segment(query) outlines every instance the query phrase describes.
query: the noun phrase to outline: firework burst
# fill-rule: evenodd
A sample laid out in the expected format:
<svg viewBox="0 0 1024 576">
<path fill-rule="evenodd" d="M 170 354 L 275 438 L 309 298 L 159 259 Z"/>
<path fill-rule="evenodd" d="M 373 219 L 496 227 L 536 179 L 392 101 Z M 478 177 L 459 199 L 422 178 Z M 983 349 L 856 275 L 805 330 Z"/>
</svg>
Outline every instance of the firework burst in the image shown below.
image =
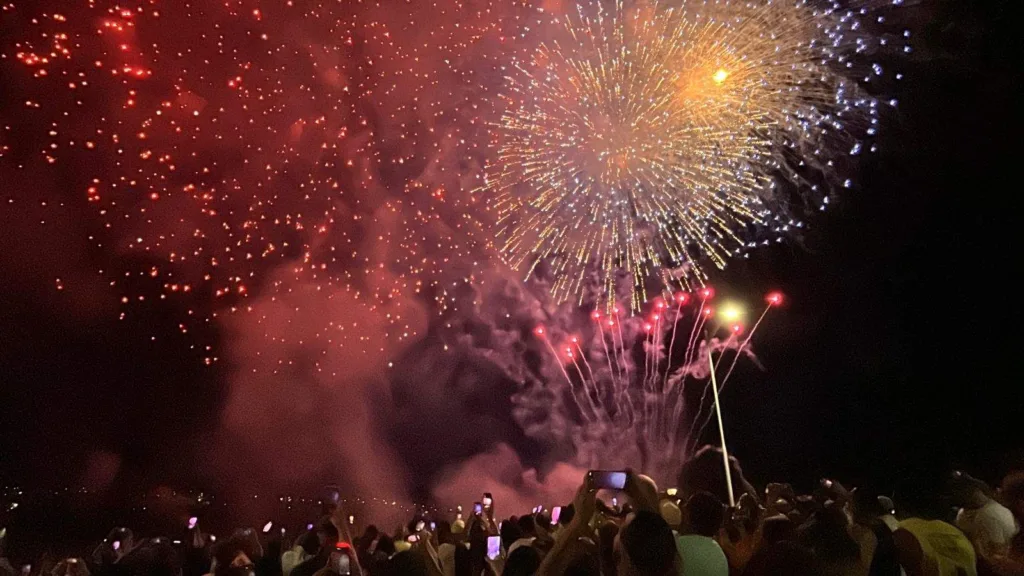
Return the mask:
<svg viewBox="0 0 1024 576">
<path fill-rule="evenodd" d="M 487 76 L 514 50 L 515 31 L 533 21 L 536 12 L 522 3 L 453 0 L 432 6 L 411 3 L 396 10 L 387 2 L 262 3 L 251 0 L 197 0 L 179 5 L 151 0 L 41 1 L 0 5 L 0 24 L 9 32 L 0 43 L 0 81 L 11 96 L 0 101 L 0 169 L 24 186 L 5 188 L 2 209 L 20 219 L 29 206 L 40 206 L 42 231 L 61 208 L 73 213 L 111 295 L 120 300 L 120 319 L 140 317 L 143 310 L 166 301 L 185 311 L 173 336 L 197 340 L 200 330 L 236 313 L 267 317 L 258 302 L 290 301 L 308 285 L 372 312 L 374 321 L 388 325 L 388 338 L 405 341 L 416 336 L 415 316 L 420 300 L 441 313 L 450 305 L 452 291 L 478 267 L 467 200 L 479 145 L 487 140 L 477 110 L 500 79 Z M 334 317 L 312 332 L 325 349 L 343 347 L 380 351 L 382 344 L 364 337 L 364 326 L 343 326 Z M 71 295 L 79 286 L 55 272 L 55 289 Z M 207 341 L 194 343 L 208 364 L 219 358 Z M 267 338 L 287 350 L 283 336 L 267 329 Z M 146 337 L 156 342 L 166 336 L 155 331 Z M 437 19 L 427 30 L 420 22 Z"/>
<path fill-rule="evenodd" d="M 875 133 L 879 104 L 859 87 L 882 72 L 875 64 L 863 76 L 859 56 L 880 42 L 862 29 L 868 10 L 848 11 L 835 4 L 819 6 L 802 1 L 690 1 L 627 7 L 619 0 L 612 9 L 583 10 L 559 21 L 551 38 L 537 48 L 529 61 L 517 62 L 507 80 L 505 111 L 494 127 L 494 157 L 477 192 L 487 197 L 497 214 L 496 244 L 508 264 L 529 276 L 541 262 L 549 262 L 554 272 L 553 293 L 557 299 L 582 298 L 588 281 L 596 275 L 609 303 L 617 299 L 617 271 L 629 270 L 632 307 L 646 301 L 645 283 L 652 275 L 685 289 L 705 281 L 704 261 L 721 268 L 763 231 L 782 233 L 795 224 L 787 213 L 780 183 L 795 183 L 801 197 L 822 202 L 838 180 L 837 159 L 862 148 L 860 140 Z"/>
</svg>

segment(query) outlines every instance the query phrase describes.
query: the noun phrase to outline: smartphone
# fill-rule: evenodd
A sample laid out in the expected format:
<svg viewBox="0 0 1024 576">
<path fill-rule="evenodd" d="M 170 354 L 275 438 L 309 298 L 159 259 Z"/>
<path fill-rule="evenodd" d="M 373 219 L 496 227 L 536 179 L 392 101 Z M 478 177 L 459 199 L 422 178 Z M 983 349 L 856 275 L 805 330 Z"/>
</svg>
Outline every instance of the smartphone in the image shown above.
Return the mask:
<svg viewBox="0 0 1024 576">
<path fill-rule="evenodd" d="M 425 522 L 423 521 L 418 521 L 415 526 L 415 530 L 416 532 L 420 532 L 424 530 L 425 528 Z"/>
<path fill-rule="evenodd" d="M 418 542 L 419 538 L 417 534 L 412 534 L 407 537 L 407 541 L 410 543 L 414 543 Z"/>
<path fill-rule="evenodd" d="M 485 508 L 490 508 L 493 503 L 493 499 L 491 493 L 488 492 L 483 494 L 482 502 Z"/>
<path fill-rule="evenodd" d="M 349 515 L 348 520 L 349 524 L 351 525 L 355 523 L 355 516 L 353 515 Z"/>
<path fill-rule="evenodd" d="M 436 523 L 432 521 L 431 523 L 430 521 L 430 528 L 431 532 L 435 531 L 436 529 Z"/>
<path fill-rule="evenodd" d="M 487 540 L 487 558 L 490 560 L 495 560 L 500 554 L 500 549 L 501 543 L 500 536 L 489 536 Z"/>
<path fill-rule="evenodd" d="M 474 502 L 474 514 L 479 516 L 482 512 L 482 505 L 480 502 L 476 502 L 475 504 Z"/>
<path fill-rule="evenodd" d="M 272 521 L 268 521 L 262 528 L 262 532 L 265 534 L 269 533 L 273 526 L 273 522 Z"/>
<path fill-rule="evenodd" d="M 112 549 L 115 551 L 119 551 L 121 547 L 121 542 L 117 540 L 115 540 L 112 544 Z"/>
<path fill-rule="evenodd" d="M 669 496 L 676 496 L 678 493 L 678 489 L 676 488 L 668 488 L 665 493 Z"/>
<path fill-rule="evenodd" d="M 193 529 L 197 526 L 198 518 L 194 516 L 189 518 L 188 523 L 188 529 Z"/>
<path fill-rule="evenodd" d="M 314 524 L 310 523 L 308 525 L 307 523 L 306 530 L 308 531 L 312 531 L 314 527 Z"/>
<path fill-rule="evenodd" d="M 552 509 L 551 518 L 551 524 L 553 525 L 558 523 L 560 516 L 561 510 L 562 510 L 561 506 L 556 506 Z"/>
<path fill-rule="evenodd" d="M 623 490 L 625 486 L 627 478 L 627 473 L 623 471 L 604 471 L 597 470 L 589 472 L 593 486 L 598 489 L 619 490 Z"/>
</svg>

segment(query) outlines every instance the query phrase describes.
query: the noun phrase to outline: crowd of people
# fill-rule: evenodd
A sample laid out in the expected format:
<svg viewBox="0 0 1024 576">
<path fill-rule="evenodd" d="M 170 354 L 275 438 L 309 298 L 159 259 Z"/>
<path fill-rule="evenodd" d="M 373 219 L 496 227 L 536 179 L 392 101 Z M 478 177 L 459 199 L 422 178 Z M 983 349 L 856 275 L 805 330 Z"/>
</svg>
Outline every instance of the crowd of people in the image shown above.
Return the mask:
<svg viewBox="0 0 1024 576">
<path fill-rule="evenodd" d="M 86 576 L 116 575 L 195 576 L 513 576 L 539 575 L 646 576 L 805 576 L 900 576 L 1024 576 L 1024 471 L 1008 474 L 995 489 L 960 471 L 907 483 L 888 496 L 864 486 L 848 488 L 837 481 L 823 480 L 811 494 L 797 494 L 789 484 L 772 483 L 759 493 L 746 481 L 736 460 L 731 461 L 731 491 L 726 483 L 720 452 L 706 447 L 684 466 L 674 487 L 661 489 L 649 477 L 627 471 L 587 473 L 572 502 L 562 506 L 540 507 L 510 516 L 498 515 L 499 505 L 486 492 L 472 508 L 444 517 L 419 513 L 401 528 L 368 526 L 356 533 L 342 506 L 335 507 L 293 539 L 286 539 L 283 531 L 242 529 L 219 542 L 193 522 L 185 539 L 139 538 L 127 528 L 117 528 L 88 555 L 22 567 L 21 575 Z M 18 575 L 0 548 L 0 576 Z"/>
</svg>

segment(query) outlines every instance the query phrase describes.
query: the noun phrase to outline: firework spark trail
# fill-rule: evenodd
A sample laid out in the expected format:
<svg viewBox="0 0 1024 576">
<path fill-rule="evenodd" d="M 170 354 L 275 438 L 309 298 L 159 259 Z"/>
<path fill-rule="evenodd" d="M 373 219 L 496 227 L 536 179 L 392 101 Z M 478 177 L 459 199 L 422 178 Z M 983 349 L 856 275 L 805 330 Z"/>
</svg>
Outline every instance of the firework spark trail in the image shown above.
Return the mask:
<svg viewBox="0 0 1024 576">
<path fill-rule="evenodd" d="M 706 382 L 697 405 L 697 411 L 692 421 L 688 432 L 686 438 L 691 438 L 695 430 L 696 423 L 699 419 L 702 412 L 705 400 L 710 389 L 712 379 L 710 379 Z M 728 343 L 733 340 L 734 335 L 730 334 L 727 338 L 726 343 L 721 352 L 717 360 L 711 366 L 711 370 L 717 370 L 728 348 Z M 709 361 L 711 357 L 711 349 L 709 344 Z M 708 336 L 706 342 L 710 341 Z"/>
<path fill-rule="evenodd" d="M 580 345 L 578 337 L 572 337 L 572 342 L 575 346 L 580 359 L 582 360 L 590 376 L 589 381 L 581 372 L 580 376 L 583 383 L 591 382 L 596 396 L 602 405 L 605 394 L 598 385 L 598 381 L 588 360 L 585 353 Z M 612 384 L 611 395 L 615 402 L 617 417 L 621 412 L 621 403 L 617 387 Z M 608 409 L 604 408 L 605 416 L 610 414 Z"/>
<path fill-rule="evenodd" d="M 676 296 L 677 306 L 673 319 L 672 332 L 668 349 L 666 353 L 667 361 L 660 393 L 667 393 L 668 382 L 676 333 L 681 314 L 682 306 L 685 301 L 685 297 L 681 294 Z M 665 415 L 662 413 L 658 417 L 659 423 Z M 661 410 L 665 407 L 660 406 Z"/>
<path fill-rule="evenodd" d="M 736 365 L 739 358 L 750 341 L 759 326 L 771 308 L 778 305 L 778 301 L 771 300 L 774 296 L 769 296 L 769 303 L 753 326 L 750 332 L 737 349 L 732 362 L 728 370 L 719 387 L 719 394 L 723 391 Z M 711 415 L 709 414 L 696 430 L 694 442 L 700 441 L 699 440 L 710 421 Z M 699 420 L 700 413 L 699 411 L 693 422 Z M 721 355 L 718 361 L 721 362 Z"/>
<path fill-rule="evenodd" d="M 580 414 L 583 416 L 584 420 L 590 421 L 587 415 L 579 401 L 574 388 L 571 378 L 566 370 L 561 358 L 548 339 L 541 334 L 541 336 L 552 355 L 552 357 L 561 371 L 569 387 L 572 398 Z"/>
<path fill-rule="evenodd" d="M 613 385 L 616 389 L 620 388 L 619 380 L 616 378 L 617 370 L 617 366 L 613 367 L 611 355 L 610 355 L 605 338 L 605 336 L 601 322 L 600 316 L 596 314 L 595 319 L 598 327 L 600 339 L 608 365 L 610 377 L 612 379 Z"/>
<path fill-rule="evenodd" d="M 646 433 L 650 436 L 653 432 L 651 429 L 651 423 L 653 419 L 650 413 L 656 410 L 656 405 L 652 406 L 648 399 L 654 395 L 653 383 L 657 378 L 660 365 L 660 348 L 661 320 L 659 315 L 655 315 L 652 338 L 653 342 L 650 348 L 651 364 L 652 367 L 650 375 L 646 375 L 641 384 L 644 400 L 643 404 L 646 427 Z"/>
<path fill-rule="evenodd" d="M 611 340 L 611 350 L 616 368 L 619 375 L 620 382 L 624 383 L 628 382 L 628 373 L 624 361 L 620 359 L 621 349 L 621 340 L 618 344 L 615 337 L 618 330 L 612 330 L 613 327 L 617 327 L 619 320 L 617 317 L 613 319 L 609 318 L 608 322 L 609 328 L 609 337 Z"/>
<path fill-rule="evenodd" d="M 584 352 L 579 343 L 579 339 L 573 336 L 572 342 L 576 347 L 577 352 L 585 365 L 589 374 L 591 379 L 595 380 L 594 373 L 590 365 Z"/>
<path fill-rule="evenodd" d="M 726 383 L 729 377 L 732 373 L 743 350 L 747 344 L 751 339 L 770 309 L 776 305 L 774 302 L 770 302 L 759 317 L 737 351 L 729 368 L 722 382 L 721 388 L 724 389 Z"/>
<path fill-rule="evenodd" d="M 621 325 L 622 326 L 621 320 L 618 317 L 618 308 L 616 307 L 612 310 L 616 313 L 615 324 L 619 339 L 619 348 L 623 362 L 623 371 L 627 376 L 630 370 L 630 365 L 625 362 L 626 356 L 625 342 L 623 337 Z M 614 337 L 613 342 L 614 344 Z"/>
<path fill-rule="evenodd" d="M 691 350 L 682 350 L 679 358 L 664 351 L 674 349 L 672 331 L 680 341 L 679 322 L 690 320 L 682 313 L 686 303 L 678 299 L 676 308 L 666 310 L 666 303 L 657 298 L 644 317 L 616 318 L 627 325 L 611 331 L 611 345 L 602 337 L 600 347 L 596 339 L 605 335 L 603 322 L 611 320 L 594 311 L 582 327 L 574 327 L 585 317 L 573 312 L 558 322 L 571 334 L 577 329 L 592 330 L 587 336 L 571 336 L 558 354 L 551 341 L 545 341 L 552 359 L 560 362 L 567 356 L 573 363 L 577 382 L 570 381 L 579 416 L 566 403 L 562 405 L 571 420 L 568 426 L 560 425 L 554 434 L 565 441 L 566 430 L 575 446 L 583 448 L 580 465 L 639 466 L 644 470 L 663 477 L 671 477 L 686 457 L 704 416 L 704 407 L 712 389 L 691 390 L 702 398 L 692 411 L 683 393 L 685 378 L 692 378 L 703 384 L 712 373 L 718 375 L 727 361 L 739 361 L 725 356 L 731 352 L 754 358 L 750 351 L 753 336 L 767 317 L 764 312 L 747 335 L 735 321 L 743 311 L 739 306 L 727 303 L 716 311 L 708 305 L 713 293 L 709 288 L 704 293 L 701 308 L 694 307 Z M 587 355 L 603 353 L 612 364 L 607 371 L 594 372 Z M 541 412 L 549 410 L 550 398 L 545 391 L 519 407 L 535 406 Z M 635 362 L 634 367 L 622 366 L 624 394 L 620 397 L 611 383 L 617 374 L 615 364 Z M 765 296 L 771 306 L 780 305 L 782 294 L 774 293 Z M 612 345 L 630 353 L 624 359 L 607 348 Z M 534 333 L 544 339 L 544 329 L 539 327 Z M 639 371 L 640 361 L 645 361 L 649 368 Z M 619 343 L 618 333 L 631 341 Z M 662 369 L 670 371 L 667 385 Z M 564 376 L 569 375 L 568 367 L 561 364 Z M 581 393 L 587 393 L 587 402 L 578 398 Z M 555 374 L 548 368 L 544 373 Z"/>
<path fill-rule="evenodd" d="M 683 366 L 687 366 L 694 361 L 695 348 L 699 340 L 699 335 L 709 316 L 708 309 L 705 304 L 710 295 L 706 289 L 703 293 L 703 297 L 700 309 L 696 314 L 689 338 L 688 346 L 684 354 Z M 677 422 L 681 416 L 685 399 L 685 383 L 689 373 L 683 372 L 673 388 L 674 393 L 674 407 L 672 413 L 672 421 Z"/>
<path fill-rule="evenodd" d="M 571 360 L 580 378 L 581 386 L 583 389 L 583 394 L 586 396 L 588 405 L 594 414 L 594 415 L 597 420 L 601 420 L 602 416 L 601 412 L 595 404 L 591 395 L 592 392 L 588 383 L 593 381 L 587 379 L 580 368 L 570 348 L 567 349 Z"/>
<path fill-rule="evenodd" d="M 636 310 L 645 298 L 644 279 L 680 267 L 685 272 L 675 279 L 683 289 L 707 278 L 698 258 L 719 267 L 752 246 L 746 230 L 768 231 L 780 238 L 794 225 L 779 184 L 792 181 L 812 204 L 827 203 L 828 187 L 817 183 L 839 183 L 836 159 L 858 153 L 876 132 L 879 103 L 860 88 L 883 75 L 882 67 L 853 57 L 886 44 L 865 31 L 868 10 L 846 10 L 836 3 L 820 8 L 803 0 L 749 2 L 684 0 L 678 3 L 628 4 L 619 0 L 611 10 L 577 7 L 576 13 L 562 19 L 529 61 L 516 62 L 506 80 L 506 112 L 493 126 L 495 152 L 477 192 L 486 197 L 497 214 L 497 246 L 506 262 L 527 276 L 543 261 L 550 261 L 556 277 L 551 290 L 558 301 L 582 296 L 583 278 L 596 268 L 608 296 L 617 295 L 615 273 L 621 268 L 629 271 L 631 307 Z"/>
<path fill-rule="evenodd" d="M 648 322 L 645 322 L 644 327 L 645 331 L 644 342 L 645 366 L 644 379 L 650 378 L 651 373 L 654 369 L 653 364 L 653 356 L 652 349 L 654 345 L 654 326 Z"/>
<path fill-rule="evenodd" d="M 706 318 L 705 313 L 707 301 L 712 294 L 706 289 L 702 291 L 702 298 L 700 306 L 695 315 L 693 324 L 688 338 L 687 347 L 684 352 L 684 363 L 688 363 L 695 340 L 699 334 L 699 329 L 702 324 L 702 320 Z"/>
</svg>

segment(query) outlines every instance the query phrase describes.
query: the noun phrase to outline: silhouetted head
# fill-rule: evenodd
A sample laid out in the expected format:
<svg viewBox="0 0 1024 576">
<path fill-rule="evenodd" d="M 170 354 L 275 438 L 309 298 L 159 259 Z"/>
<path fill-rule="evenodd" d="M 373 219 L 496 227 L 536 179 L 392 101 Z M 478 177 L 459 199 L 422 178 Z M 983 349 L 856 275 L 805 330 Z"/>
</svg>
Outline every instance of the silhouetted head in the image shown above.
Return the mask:
<svg viewBox="0 0 1024 576">
<path fill-rule="evenodd" d="M 660 515 L 647 511 L 640 511 L 630 518 L 620 531 L 615 541 L 615 550 L 618 555 L 618 576 L 671 576 L 677 573 L 678 557 L 675 539 L 670 527 Z"/>
<path fill-rule="evenodd" d="M 719 531 L 722 525 L 724 514 L 724 506 L 718 498 L 710 492 L 700 491 L 690 496 L 685 505 L 685 524 L 691 533 L 709 537 L 714 537 Z"/>
</svg>

